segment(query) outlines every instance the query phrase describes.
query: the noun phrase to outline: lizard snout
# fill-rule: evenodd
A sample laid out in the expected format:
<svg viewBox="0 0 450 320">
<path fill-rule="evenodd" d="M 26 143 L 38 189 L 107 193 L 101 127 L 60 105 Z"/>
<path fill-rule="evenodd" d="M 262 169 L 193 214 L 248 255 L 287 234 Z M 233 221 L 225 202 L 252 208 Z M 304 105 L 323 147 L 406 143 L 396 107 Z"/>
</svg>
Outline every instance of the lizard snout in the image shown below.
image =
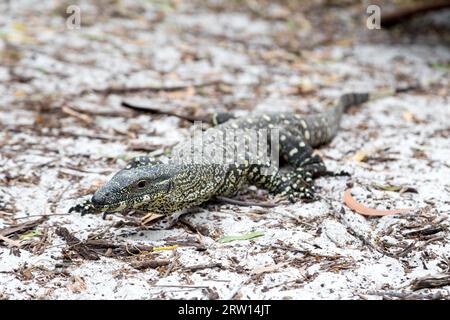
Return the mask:
<svg viewBox="0 0 450 320">
<path fill-rule="evenodd" d="M 103 192 L 100 190 L 98 190 L 93 196 L 91 200 L 95 207 L 96 206 L 103 206 L 107 204 L 108 204 L 108 200 L 111 195 L 111 193 L 109 192 Z"/>
</svg>

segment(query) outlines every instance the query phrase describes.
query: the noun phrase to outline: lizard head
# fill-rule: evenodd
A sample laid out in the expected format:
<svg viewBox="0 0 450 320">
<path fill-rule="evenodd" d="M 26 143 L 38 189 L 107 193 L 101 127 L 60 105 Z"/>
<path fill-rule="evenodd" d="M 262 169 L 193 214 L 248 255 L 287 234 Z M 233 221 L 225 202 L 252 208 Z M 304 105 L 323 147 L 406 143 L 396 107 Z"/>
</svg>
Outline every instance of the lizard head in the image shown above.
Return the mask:
<svg viewBox="0 0 450 320">
<path fill-rule="evenodd" d="M 194 190 L 194 186 L 201 186 L 202 176 L 180 164 L 144 163 L 134 160 L 116 174 L 108 182 L 95 192 L 91 200 L 96 209 L 103 212 L 110 211 L 122 211 L 134 209 L 157 213 L 171 213 L 195 205 L 200 196 L 196 196 Z"/>
</svg>

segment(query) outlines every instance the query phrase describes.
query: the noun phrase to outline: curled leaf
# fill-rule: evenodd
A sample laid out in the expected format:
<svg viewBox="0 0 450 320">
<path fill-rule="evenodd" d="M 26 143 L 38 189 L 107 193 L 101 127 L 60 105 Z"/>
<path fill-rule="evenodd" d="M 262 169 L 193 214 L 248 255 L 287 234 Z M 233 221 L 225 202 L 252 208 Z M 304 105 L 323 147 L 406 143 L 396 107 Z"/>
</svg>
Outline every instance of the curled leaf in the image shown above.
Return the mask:
<svg viewBox="0 0 450 320">
<path fill-rule="evenodd" d="M 226 243 L 239 240 L 249 240 L 258 237 L 262 236 L 265 234 L 263 232 L 257 231 L 258 232 L 253 232 L 249 233 L 239 236 L 225 236 L 219 239 L 218 242 L 221 243 Z"/>
<path fill-rule="evenodd" d="M 356 212 L 363 215 L 370 216 L 381 216 L 399 214 L 413 210 L 412 208 L 403 209 L 381 210 L 380 210 L 369 208 L 356 201 L 352 196 L 351 193 L 351 189 L 349 189 L 345 191 L 344 196 L 344 203 L 350 208 Z"/>
<path fill-rule="evenodd" d="M 36 230 L 32 231 L 31 231 L 27 233 L 23 234 L 19 237 L 19 240 L 26 240 L 34 237 L 41 236 L 41 232 Z"/>
</svg>

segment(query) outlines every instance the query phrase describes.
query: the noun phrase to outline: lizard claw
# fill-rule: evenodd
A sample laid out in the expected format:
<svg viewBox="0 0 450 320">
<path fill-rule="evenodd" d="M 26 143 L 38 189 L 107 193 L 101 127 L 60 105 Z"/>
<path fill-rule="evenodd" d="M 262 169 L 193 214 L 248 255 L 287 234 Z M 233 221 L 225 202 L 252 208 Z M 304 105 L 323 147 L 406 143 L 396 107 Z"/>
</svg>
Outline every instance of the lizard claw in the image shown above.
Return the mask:
<svg viewBox="0 0 450 320">
<path fill-rule="evenodd" d="M 98 212 L 99 211 L 95 208 L 90 200 L 87 200 L 82 203 L 71 207 L 68 212 L 70 213 L 74 212 L 78 212 L 82 214 L 80 215 L 83 216 L 87 214 L 94 214 Z"/>
<path fill-rule="evenodd" d="M 102 215 L 102 219 L 105 220 L 107 219 L 108 215 L 112 215 L 114 213 L 110 212 L 106 211 L 107 212 L 103 212 Z"/>
</svg>

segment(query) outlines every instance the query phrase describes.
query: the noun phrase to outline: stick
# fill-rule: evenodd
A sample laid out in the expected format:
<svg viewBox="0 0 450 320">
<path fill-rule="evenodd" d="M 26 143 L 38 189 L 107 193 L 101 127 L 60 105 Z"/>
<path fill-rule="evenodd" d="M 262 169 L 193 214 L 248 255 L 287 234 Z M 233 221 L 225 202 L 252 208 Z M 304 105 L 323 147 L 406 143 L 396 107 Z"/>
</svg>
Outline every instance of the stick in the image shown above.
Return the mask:
<svg viewBox="0 0 450 320">
<path fill-rule="evenodd" d="M 118 94 L 133 93 L 145 91 L 154 92 L 158 92 L 162 91 L 171 92 L 183 90 L 192 87 L 198 88 L 201 87 L 218 85 L 224 82 L 220 80 L 213 80 L 213 81 L 202 83 L 193 84 L 189 84 L 174 86 L 170 86 L 166 87 L 162 86 L 155 86 L 133 87 L 108 87 L 104 89 L 92 89 L 93 92 L 107 95 L 112 94 Z"/>
<path fill-rule="evenodd" d="M 62 112 L 68 115 L 76 118 L 88 124 L 92 124 L 94 121 L 91 117 L 78 111 L 76 111 L 66 106 L 62 107 Z"/>
<path fill-rule="evenodd" d="M 0 235 L 0 240 L 3 241 L 11 246 L 19 248 L 21 247 L 21 244 L 17 241 L 10 239 L 2 235 Z"/>
<path fill-rule="evenodd" d="M 178 288 L 182 288 L 199 289 L 204 289 L 204 288 L 208 289 L 210 287 L 208 286 L 187 285 L 168 285 L 160 284 L 162 285 L 155 284 L 157 285 L 152 285 L 152 287 L 156 287 L 169 288 L 173 287 Z"/>
<path fill-rule="evenodd" d="M 204 264 L 189 266 L 182 268 L 183 271 L 192 271 L 194 272 L 199 270 L 217 268 L 221 268 L 223 267 L 221 263 L 213 263 L 209 264 Z"/>
<path fill-rule="evenodd" d="M 421 13 L 425 13 L 429 11 L 436 10 L 448 7 L 450 7 L 450 1 L 446 0 L 438 0 L 436 1 L 427 1 L 427 3 L 419 3 L 414 5 L 406 6 L 395 11 L 382 15 L 381 20 L 381 25 L 384 27 L 389 27 L 398 24 L 402 22 L 406 19 L 413 17 L 413 16 Z"/>
<path fill-rule="evenodd" d="M 37 220 L 29 222 L 27 222 L 11 227 L 0 229 L 0 235 L 7 237 L 8 236 L 15 233 L 22 233 L 37 226 L 46 220 L 45 216 Z"/>
<path fill-rule="evenodd" d="M 15 217 L 14 220 L 18 220 L 25 219 L 33 217 L 41 217 L 58 216 L 68 216 L 72 214 L 62 213 L 56 213 L 54 214 L 44 214 L 38 215 L 40 214 L 35 215 L 31 215 L 22 217 Z"/>
<path fill-rule="evenodd" d="M 159 109 L 148 107 L 139 106 L 132 104 L 128 102 L 122 101 L 121 105 L 124 107 L 135 110 L 143 112 L 146 112 L 156 114 L 172 116 L 185 120 L 192 122 L 199 121 L 211 122 L 211 116 L 200 116 L 196 117 L 196 116 L 183 115 L 179 114 L 169 111 L 164 111 Z"/>
<path fill-rule="evenodd" d="M 267 202 L 253 202 L 243 201 L 222 196 L 216 196 L 217 199 L 223 202 L 224 202 L 236 205 L 245 206 L 257 206 L 269 208 L 277 207 L 278 205 L 273 203 Z"/>
<path fill-rule="evenodd" d="M 131 263 L 131 266 L 139 270 L 150 268 L 154 268 L 153 269 L 161 266 L 165 266 L 170 264 L 170 260 L 163 259 L 165 260 L 153 260 L 139 261 L 135 261 Z"/>
</svg>

